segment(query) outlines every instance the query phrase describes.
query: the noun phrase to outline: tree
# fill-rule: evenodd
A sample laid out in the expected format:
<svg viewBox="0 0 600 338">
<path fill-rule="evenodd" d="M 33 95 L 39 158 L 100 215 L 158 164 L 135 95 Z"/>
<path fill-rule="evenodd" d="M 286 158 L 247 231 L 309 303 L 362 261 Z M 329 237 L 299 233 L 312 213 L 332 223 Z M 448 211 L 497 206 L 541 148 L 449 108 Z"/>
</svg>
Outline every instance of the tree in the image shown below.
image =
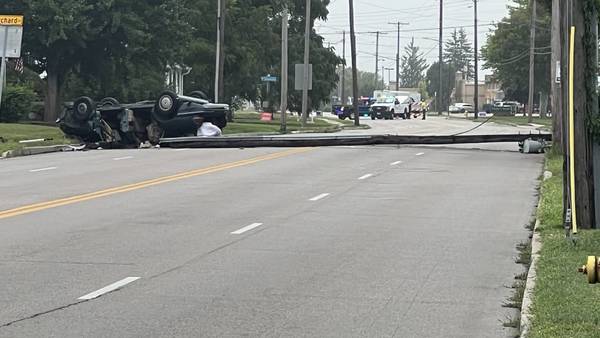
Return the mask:
<svg viewBox="0 0 600 338">
<path fill-rule="evenodd" d="M 454 30 L 451 34 L 451 38 L 445 42 L 444 62 L 452 65 L 455 70 L 463 72 L 467 79 L 474 79 L 473 50 L 470 42 L 468 41 L 467 34 L 464 28 L 459 29 L 461 30 Z"/>
<path fill-rule="evenodd" d="M 42 0 L 23 0 L 16 2 L 3 3 L 0 8 L 4 13 L 17 13 L 25 15 L 23 53 L 28 67 L 39 73 L 46 72 L 45 87 L 45 121 L 54 121 L 57 116 L 65 83 L 73 73 L 83 83 L 104 92 L 115 92 L 114 88 L 128 88 L 130 76 L 151 69 L 157 69 L 168 60 L 181 54 L 188 31 L 184 21 L 180 19 L 185 13 L 179 1 L 171 0 L 154 1 L 150 0 L 137 1 L 129 0 L 66 0 L 62 1 Z"/>
<path fill-rule="evenodd" d="M 444 81 L 443 85 L 442 102 L 442 107 L 448 107 L 450 103 L 450 98 L 455 86 L 455 75 L 456 71 L 453 66 L 442 62 L 442 80 Z M 428 70 L 426 75 L 427 91 L 430 97 L 434 97 L 438 93 L 439 89 L 439 63 L 435 61 Z M 436 107 L 436 110 L 440 111 L 441 110 Z"/>
<path fill-rule="evenodd" d="M 504 18 L 496 25 L 496 29 L 488 36 L 487 44 L 482 50 L 482 56 L 485 61 L 484 68 L 493 70 L 497 78 L 501 83 L 507 99 L 526 103 L 528 97 L 529 85 L 528 80 L 530 39 L 529 34 L 530 18 L 530 9 L 527 0 L 517 0 L 514 6 L 509 7 L 509 16 Z M 544 92 L 548 94 L 550 79 L 550 29 L 543 29 L 550 26 L 551 15 L 545 2 L 540 2 L 538 9 L 538 22 L 536 38 L 535 81 L 536 87 L 534 93 Z"/>
<path fill-rule="evenodd" d="M 360 96 L 366 96 L 371 97 L 375 90 L 379 90 L 382 89 L 381 81 L 376 81 L 374 73 L 370 72 L 366 72 L 358 70 L 358 87 Z M 352 90 L 352 72 L 350 67 L 345 69 L 346 74 L 345 93 L 348 93 L 349 96 L 351 96 Z"/>
<path fill-rule="evenodd" d="M 402 56 L 400 80 L 401 86 L 407 88 L 417 88 L 419 84 L 424 78 L 424 72 L 427 68 L 426 60 L 421 52 L 419 47 L 414 44 L 414 37 L 408 46 L 405 47 L 404 55 Z"/>
</svg>

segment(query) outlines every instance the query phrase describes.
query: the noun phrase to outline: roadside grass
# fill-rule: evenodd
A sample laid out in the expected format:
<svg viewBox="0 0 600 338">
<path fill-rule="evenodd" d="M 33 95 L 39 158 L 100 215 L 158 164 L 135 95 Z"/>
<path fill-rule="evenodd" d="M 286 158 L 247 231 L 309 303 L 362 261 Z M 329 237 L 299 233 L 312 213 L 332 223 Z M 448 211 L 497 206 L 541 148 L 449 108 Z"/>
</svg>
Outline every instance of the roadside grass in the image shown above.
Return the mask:
<svg viewBox="0 0 600 338">
<path fill-rule="evenodd" d="M 61 144 L 67 144 L 72 142 L 71 140 L 66 138 L 61 130 L 56 127 L 45 126 L 26 124 L 4 123 L 0 123 L 0 150 L 0 154 L 8 150 L 13 150 L 20 149 L 26 146 L 45 146 Z M 20 144 L 19 141 L 30 139 L 52 139 L 48 141 L 25 144 Z"/>
<path fill-rule="evenodd" d="M 515 116 L 494 116 L 491 121 L 502 124 L 513 125 L 529 125 L 528 117 Z M 541 125 L 547 128 L 552 128 L 552 118 L 545 118 L 533 117 L 533 124 Z"/>
<path fill-rule="evenodd" d="M 274 119 L 271 121 L 261 121 L 259 113 L 243 111 L 245 112 L 236 112 L 234 120 L 236 122 L 229 123 L 223 131 L 225 135 L 248 133 L 280 133 L 280 114 L 274 114 Z M 325 121 L 325 118 L 319 117 L 315 117 L 312 123 L 309 122 L 305 128 L 302 128 L 301 123 L 296 116 L 288 116 L 286 126 L 287 124 L 287 132 L 293 132 L 297 131 L 306 132 L 322 132 L 324 133 L 340 131 L 340 125 L 336 123 L 332 123 Z M 344 128 L 347 124 L 340 120 L 344 124 Z M 351 121 L 349 125 L 352 125 Z"/>
<path fill-rule="evenodd" d="M 542 247 L 537 267 L 537 277 L 532 308 L 532 328 L 530 334 L 531 338 L 560 337 L 600 337 L 600 285 L 589 285 L 585 276 L 576 272 L 578 267 L 584 264 L 588 255 L 600 255 L 600 231 L 595 230 L 579 231 L 575 245 L 566 239 L 562 223 L 562 156 L 556 152 L 552 152 L 547 155 L 546 170 L 553 172 L 553 177 L 542 183 L 540 207 L 538 215 L 540 222 L 539 230 L 542 240 Z"/>
</svg>

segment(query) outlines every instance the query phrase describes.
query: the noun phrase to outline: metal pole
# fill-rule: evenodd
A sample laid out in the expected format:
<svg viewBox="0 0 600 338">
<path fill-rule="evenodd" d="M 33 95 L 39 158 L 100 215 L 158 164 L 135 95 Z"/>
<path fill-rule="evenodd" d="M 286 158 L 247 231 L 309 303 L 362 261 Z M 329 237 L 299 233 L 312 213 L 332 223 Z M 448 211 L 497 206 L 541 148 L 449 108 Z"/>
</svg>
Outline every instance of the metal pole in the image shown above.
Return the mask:
<svg viewBox="0 0 600 338">
<path fill-rule="evenodd" d="M 281 80 L 281 129 L 281 133 L 285 133 L 287 128 L 286 124 L 287 112 L 287 101 L 288 79 L 288 10 L 286 7 L 283 12 L 282 19 L 282 51 Z"/>
<path fill-rule="evenodd" d="M 302 97 L 302 116 L 301 123 L 304 128 L 307 121 L 308 99 L 309 63 L 310 43 L 309 45 L 310 39 L 311 17 L 311 0 L 306 0 L 305 35 L 304 58 L 303 90 Z"/>
<path fill-rule="evenodd" d="M 400 22 L 398 22 L 397 25 L 397 46 L 396 65 L 396 91 L 400 90 L 399 89 L 400 66 Z"/>
<path fill-rule="evenodd" d="M 356 38 L 354 26 L 354 11 L 353 0 L 349 0 L 350 29 L 351 41 L 352 68 L 353 88 L 353 106 L 355 123 L 356 127 L 360 125 L 360 118 L 358 112 L 358 80 L 357 67 L 356 44 Z"/>
<path fill-rule="evenodd" d="M 474 70 L 475 74 L 474 85 L 475 83 L 474 90 L 474 119 L 476 120 L 478 119 L 479 107 L 479 73 L 478 66 L 479 68 L 478 57 L 478 0 L 474 0 L 474 65 L 475 69 Z"/>
<path fill-rule="evenodd" d="M 438 115 L 441 115 L 443 111 L 442 103 L 443 99 L 443 40 L 443 0 L 440 0 L 439 17 L 439 57 L 438 61 L 439 69 L 439 89 L 437 97 L 437 105 Z"/>
<path fill-rule="evenodd" d="M 218 5 L 217 12 L 217 40 L 216 44 L 215 67 L 215 73 L 214 96 L 214 102 L 217 103 L 219 102 L 219 89 L 220 63 L 221 35 L 220 31 L 221 27 L 222 13 L 221 4 L 222 6 L 221 0 L 217 0 Z"/>
<path fill-rule="evenodd" d="M 4 25 L 4 41 L 2 51 L 2 56 L 0 60 L 1 64 L 0 69 L 0 108 L 1 106 L 2 98 L 4 83 L 5 85 L 6 71 L 6 59 L 7 49 L 8 31 L 8 27 Z"/>
<path fill-rule="evenodd" d="M 379 82 L 378 81 L 378 77 L 379 61 L 379 36 L 380 32 L 378 30 L 376 33 L 376 56 L 375 75 L 375 83 Z"/>
<path fill-rule="evenodd" d="M 535 84 L 535 71 L 534 67 L 535 61 L 535 47 L 536 25 L 536 17 L 537 9 L 536 11 L 537 1 L 535 0 L 531 0 L 531 11 L 530 43 L 529 80 L 529 86 L 528 109 L 528 122 L 531 123 L 533 122 L 533 107 Z"/>
<path fill-rule="evenodd" d="M 346 43 L 346 38 L 345 29 L 343 32 L 343 54 L 342 58 L 343 58 L 342 79 L 342 86 L 341 95 L 342 105 L 346 105 L 347 98 L 346 97 L 345 88 L 345 84 L 346 64 L 346 48 L 345 41 Z"/>
<path fill-rule="evenodd" d="M 560 63 L 561 54 L 560 27 L 561 12 L 560 9 L 560 0 L 552 0 L 552 18 L 551 55 L 551 107 L 553 123 L 553 144 L 558 148 L 562 143 L 562 108 L 561 85 L 557 80 Z"/>
<path fill-rule="evenodd" d="M 385 66 L 382 66 L 382 73 L 381 71 L 382 80 L 381 85 L 382 83 L 382 90 L 385 90 L 385 78 L 384 76 Z"/>
</svg>

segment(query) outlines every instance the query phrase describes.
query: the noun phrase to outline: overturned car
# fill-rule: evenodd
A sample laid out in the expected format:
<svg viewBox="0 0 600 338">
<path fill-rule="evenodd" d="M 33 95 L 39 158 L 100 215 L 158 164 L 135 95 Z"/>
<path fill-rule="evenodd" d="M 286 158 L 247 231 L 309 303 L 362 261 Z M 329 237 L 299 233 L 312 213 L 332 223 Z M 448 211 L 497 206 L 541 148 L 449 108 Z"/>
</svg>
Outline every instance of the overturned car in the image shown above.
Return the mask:
<svg viewBox="0 0 600 338">
<path fill-rule="evenodd" d="M 97 103 L 88 97 L 77 98 L 73 103 L 66 106 L 57 122 L 60 128 L 67 136 L 75 138 L 86 144 L 99 144 L 104 146 L 121 147 L 134 147 L 146 142 L 157 145 L 162 137 L 177 137 L 195 135 L 199 126 L 193 118 L 201 117 L 204 122 L 210 122 L 222 129 L 227 125 L 227 118 L 229 111 L 229 105 L 210 103 L 202 92 L 194 92 L 187 96 L 178 95 L 169 91 L 164 91 L 156 101 L 145 101 L 129 104 L 121 104 L 116 99 L 108 97 L 101 100 Z"/>
</svg>

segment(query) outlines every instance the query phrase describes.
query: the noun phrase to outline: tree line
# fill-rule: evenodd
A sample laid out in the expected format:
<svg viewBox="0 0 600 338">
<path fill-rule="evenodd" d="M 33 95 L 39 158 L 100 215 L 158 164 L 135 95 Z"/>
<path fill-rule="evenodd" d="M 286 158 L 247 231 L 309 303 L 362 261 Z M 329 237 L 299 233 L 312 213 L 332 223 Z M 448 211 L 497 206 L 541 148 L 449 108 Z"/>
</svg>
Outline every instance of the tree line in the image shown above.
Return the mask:
<svg viewBox="0 0 600 338">
<path fill-rule="evenodd" d="M 177 64 L 193 67 L 191 73 L 185 77 L 184 85 L 189 91 L 201 90 L 210 95 L 214 90 L 217 1 L 208 0 L 21 0 L 0 3 L 0 12 L 4 14 L 23 14 L 25 18 L 23 45 L 23 58 L 26 70 L 22 75 L 11 71 L 10 78 L 35 89 L 44 101 L 46 121 L 54 121 L 60 112 L 62 102 L 83 95 L 99 98 L 110 96 L 125 102 L 153 99 L 164 87 L 166 66 Z M 305 14 L 305 0 L 227 0 L 226 12 L 224 59 L 225 95 L 229 103 L 234 98 L 253 100 L 267 99 L 260 77 L 269 74 L 280 77 L 281 16 L 284 7 L 289 8 L 289 49 L 290 105 L 293 110 L 300 105 L 301 95 L 293 90 L 295 63 L 302 63 Z M 329 99 L 329 95 L 338 82 L 336 69 L 342 62 L 333 49 L 324 47 L 323 38 L 313 30 L 310 37 L 311 59 L 314 68 L 313 89 L 310 94 L 311 105 L 315 107 Z M 313 1 L 310 21 L 327 19 L 329 0 Z M 39 79 L 37 74 L 45 74 L 44 79 Z"/>
</svg>

